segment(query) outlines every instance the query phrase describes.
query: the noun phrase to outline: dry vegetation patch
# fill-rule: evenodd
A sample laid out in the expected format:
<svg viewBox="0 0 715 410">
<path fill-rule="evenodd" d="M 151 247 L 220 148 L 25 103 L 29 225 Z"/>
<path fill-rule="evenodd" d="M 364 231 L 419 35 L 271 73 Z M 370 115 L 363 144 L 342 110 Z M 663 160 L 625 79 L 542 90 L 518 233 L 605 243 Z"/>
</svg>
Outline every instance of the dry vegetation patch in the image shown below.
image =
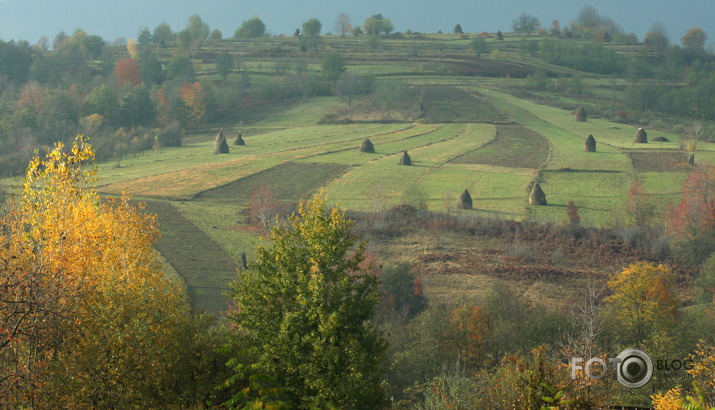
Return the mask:
<svg viewBox="0 0 715 410">
<path fill-rule="evenodd" d="M 297 201 L 308 197 L 320 187 L 326 184 L 331 180 L 343 174 L 350 167 L 342 164 L 294 162 L 290 161 L 273 167 L 210 190 L 205 191 L 197 195 L 196 199 L 201 200 L 247 202 L 254 190 L 264 185 L 268 185 L 276 199 L 288 201 Z"/>
<path fill-rule="evenodd" d="M 458 122 L 500 124 L 511 123 L 511 120 L 489 103 L 487 98 L 473 94 L 455 87 L 438 86 L 427 86 L 424 90 L 423 102 L 424 110 L 422 118 L 426 120 L 438 123 Z"/>
<path fill-rule="evenodd" d="M 687 164 L 688 158 L 686 152 L 671 150 L 658 151 L 653 150 L 649 151 L 636 151 L 626 152 L 632 162 L 636 172 L 670 172 L 687 171 L 692 168 Z"/>
<path fill-rule="evenodd" d="M 480 164 L 506 167 L 525 168 L 540 168 L 548 158 L 550 146 L 547 140 L 541 135 L 527 128 L 521 126 L 501 125 L 497 127 L 497 133 L 495 139 L 484 146 L 456 158 L 450 162 L 465 164 Z"/>
</svg>

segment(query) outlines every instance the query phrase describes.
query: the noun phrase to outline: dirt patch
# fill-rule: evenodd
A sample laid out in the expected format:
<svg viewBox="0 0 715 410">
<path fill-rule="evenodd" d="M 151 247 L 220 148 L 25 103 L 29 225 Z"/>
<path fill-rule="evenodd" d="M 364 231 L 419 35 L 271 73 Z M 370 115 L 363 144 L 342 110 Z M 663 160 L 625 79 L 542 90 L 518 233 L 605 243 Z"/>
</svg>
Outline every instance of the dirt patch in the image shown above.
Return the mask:
<svg viewBox="0 0 715 410">
<path fill-rule="evenodd" d="M 528 168 L 540 168 L 548 158 L 550 146 L 547 140 L 541 135 L 531 130 L 521 126 L 499 125 L 497 129 L 497 133 L 495 139 L 482 147 L 467 153 L 450 161 L 455 163 L 472 164 L 480 164 L 505 167 Z"/>
<path fill-rule="evenodd" d="M 634 168 L 637 172 L 670 172 L 687 171 L 692 168 L 687 164 L 687 153 L 680 151 L 669 150 L 665 151 L 638 151 L 626 152 L 633 164 Z"/>
</svg>

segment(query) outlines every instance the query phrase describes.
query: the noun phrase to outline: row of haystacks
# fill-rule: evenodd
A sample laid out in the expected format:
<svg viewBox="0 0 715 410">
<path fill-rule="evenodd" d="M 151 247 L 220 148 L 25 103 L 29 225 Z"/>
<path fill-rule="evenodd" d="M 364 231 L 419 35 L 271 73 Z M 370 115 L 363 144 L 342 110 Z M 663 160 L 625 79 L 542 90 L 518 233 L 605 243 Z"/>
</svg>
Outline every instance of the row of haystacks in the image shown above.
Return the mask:
<svg viewBox="0 0 715 410">
<path fill-rule="evenodd" d="M 642 128 L 639 128 L 635 134 L 633 142 L 636 143 L 648 143 L 648 139 L 646 131 Z M 586 111 L 583 106 L 579 106 L 577 110 L 574 113 L 576 122 L 587 122 L 588 116 Z M 590 149 L 587 138 L 587 144 L 585 147 L 585 151 L 590 152 L 595 152 L 595 141 L 592 135 L 589 135 L 589 137 L 592 141 L 593 149 Z"/>
<path fill-rule="evenodd" d="M 367 137 L 362 143 L 359 149 L 360 152 L 367 153 L 375 153 L 374 144 Z M 406 150 L 404 150 L 398 164 L 401 165 L 405 165 L 409 166 L 412 165 L 411 157 L 409 155 Z"/>
<path fill-rule="evenodd" d="M 229 154 L 229 146 L 226 139 L 224 135 L 223 129 L 221 129 L 217 135 L 214 141 L 214 154 Z M 246 146 L 245 142 L 242 137 L 240 132 L 234 141 L 233 144 L 237 146 Z"/>
<path fill-rule="evenodd" d="M 532 205 L 547 205 L 546 196 L 538 183 L 535 183 L 529 196 L 529 203 Z M 469 210 L 473 209 L 473 200 L 468 190 L 466 188 L 460 195 L 457 201 L 456 208 L 458 209 Z"/>
</svg>

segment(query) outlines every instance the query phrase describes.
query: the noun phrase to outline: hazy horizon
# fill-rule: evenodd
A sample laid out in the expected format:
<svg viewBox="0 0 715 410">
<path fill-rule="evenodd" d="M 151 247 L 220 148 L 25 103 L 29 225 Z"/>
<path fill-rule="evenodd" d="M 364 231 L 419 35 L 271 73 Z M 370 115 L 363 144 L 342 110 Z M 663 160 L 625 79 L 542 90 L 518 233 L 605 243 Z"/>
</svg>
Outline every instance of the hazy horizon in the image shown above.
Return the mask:
<svg viewBox="0 0 715 410">
<path fill-rule="evenodd" d="M 314 17 L 323 22 L 322 34 L 334 31 L 333 27 L 338 13 L 345 13 L 351 16 L 353 24 L 360 24 L 371 15 L 379 13 L 392 20 L 396 32 L 411 31 L 429 33 L 440 31 L 449 32 L 459 23 L 465 32 L 511 32 L 511 22 L 524 11 L 539 18 L 543 27 L 548 28 L 553 20 L 558 20 L 564 28 L 577 18 L 579 11 L 589 4 L 602 16 L 609 17 L 625 31 L 636 33 L 639 39 L 656 23 L 662 23 L 667 29 L 671 42 L 679 45 L 681 36 L 691 27 L 700 27 L 709 35 L 708 44 L 715 44 L 715 22 L 711 17 L 715 9 L 715 0 L 693 0 L 687 3 L 687 10 L 682 4 L 666 0 L 605 0 L 598 2 L 587 1 L 545 0 L 536 4 L 522 0 L 487 1 L 478 3 L 461 0 L 442 2 L 418 0 L 395 0 L 391 2 L 368 0 L 357 2 L 340 0 L 328 2 L 315 0 L 305 0 L 299 3 L 283 0 L 264 2 L 252 0 L 214 0 L 210 2 L 157 0 L 147 3 L 137 0 L 127 0 L 121 4 L 103 0 L 75 0 L 63 3 L 45 0 L 0 0 L 0 39 L 7 41 L 13 39 L 34 43 L 43 35 L 51 39 L 62 30 L 69 35 L 78 27 L 90 34 L 99 35 L 109 42 L 117 38 L 133 38 L 145 26 L 151 30 L 163 22 L 168 22 L 174 31 L 183 30 L 190 15 L 197 14 L 213 29 L 219 29 L 225 37 L 230 37 L 242 22 L 257 14 L 264 22 L 270 35 L 291 34 L 307 20 Z"/>
</svg>

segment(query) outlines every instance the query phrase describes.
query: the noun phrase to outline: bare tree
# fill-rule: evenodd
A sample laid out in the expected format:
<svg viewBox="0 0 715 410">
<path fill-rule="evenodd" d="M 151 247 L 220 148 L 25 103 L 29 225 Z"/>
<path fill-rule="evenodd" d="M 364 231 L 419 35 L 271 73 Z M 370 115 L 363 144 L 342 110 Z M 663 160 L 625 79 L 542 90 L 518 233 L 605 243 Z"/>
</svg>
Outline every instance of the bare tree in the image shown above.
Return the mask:
<svg viewBox="0 0 715 410">
<path fill-rule="evenodd" d="M 352 105 L 353 98 L 360 94 L 363 90 L 363 80 L 361 76 L 353 73 L 343 73 L 336 83 L 335 89 L 335 93 L 338 98 L 349 105 Z"/>
<path fill-rule="evenodd" d="M 366 189 L 367 196 L 371 199 L 373 207 L 373 213 L 376 215 L 380 213 L 384 205 L 386 197 L 387 197 L 385 187 L 381 184 L 378 183 Z"/>
<path fill-rule="evenodd" d="M 602 297 L 605 292 L 605 286 L 597 284 L 593 280 L 589 280 L 585 288 L 582 293 L 580 302 L 576 307 L 571 320 L 571 329 L 565 337 L 565 344 L 574 355 L 579 357 L 588 358 L 595 357 L 597 345 L 597 339 L 603 331 L 603 317 L 601 314 L 603 307 L 601 303 Z"/>
<path fill-rule="evenodd" d="M 249 203 L 249 213 L 253 222 L 263 229 L 268 230 L 271 224 L 271 219 L 275 217 L 280 211 L 280 204 L 274 195 L 270 185 L 262 185 L 253 190 Z"/>
<path fill-rule="evenodd" d="M 351 17 L 345 13 L 340 13 L 337 17 L 334 27 L 335 31 L 339 33 L 343 36 L 352 31 Z"/>
<path fill-rule="evenodd" d="M 695 155 L 701 148 L 701 141 L 699 140 L 702 130 L 702 125 L 699 121 L 687 127 L 686 127 L 684 136 L 685 140 L 683 147 L 689 154 L 688 157 L 688 165 L 695 165 Z"/>
</svg>

